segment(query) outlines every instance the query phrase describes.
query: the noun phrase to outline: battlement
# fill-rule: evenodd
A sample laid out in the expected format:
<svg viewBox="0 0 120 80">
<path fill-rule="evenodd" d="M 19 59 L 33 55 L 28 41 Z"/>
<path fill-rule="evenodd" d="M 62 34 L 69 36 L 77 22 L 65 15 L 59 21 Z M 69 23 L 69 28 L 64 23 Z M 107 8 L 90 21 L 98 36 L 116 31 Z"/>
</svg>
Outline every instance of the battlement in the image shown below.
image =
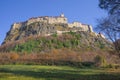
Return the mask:
<svg viewBox="0 0 120 80">
<path fill-rule="evenodd" d="M 68 23 L 67 18 L 64 17 L 64 14 L 59 15 L 61 16 L 54 16 L 56 17 L 50 16 L 49 18 L 49 16 L 35 17 L 29 19 L 27 23 L 27 25 L 28 25 L 35 22 L 42 22 L 51 24 L 56 23 L 67 23 L 67 21 Z"/>
<path fill-rule="evenodd" d="M 24 26 L 29 25 L 36 22 L 42 22 L 50 24 L 60 24 L 58 23 L 68 24 L 68 27 L 71 28 L 76 27 L 80 27 L 81 29 L 81 31 L 88 31 L 93 32 L 92 27 L 92 26 L 85 24 L 83 24 L 79 22 L 68 23 L 68 21 L 66 17 L 65 18 L 64 14 L 59 15 L 61 16 L 47 16 L 33 17 L 31 18 L 27 21 L 18 23 L 14 23 L 12 27 L 14 29 L 19 29 L 19 28 Z"/>
</svg>

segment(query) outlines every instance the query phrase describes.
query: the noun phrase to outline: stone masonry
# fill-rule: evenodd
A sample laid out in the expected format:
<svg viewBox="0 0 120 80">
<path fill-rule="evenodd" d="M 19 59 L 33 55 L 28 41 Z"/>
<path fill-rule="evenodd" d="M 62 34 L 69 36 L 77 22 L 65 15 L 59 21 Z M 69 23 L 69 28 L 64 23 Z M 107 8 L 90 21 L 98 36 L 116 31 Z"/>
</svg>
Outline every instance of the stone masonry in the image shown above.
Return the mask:
<svg viewBox="0 0 120 80">
<path fill-rule="evenodd" d="M 88 31 L 93 32 L 92 27 L 92 26 L 85 24 L 83 24 L 79 22 L 68 23 L 68 21 L 66 17 L 65 18 L 64 14 L 59 15 L 61 16 L 43 16 L 30 18 L 28 21 L 18 23 L 14 23 L 12 27 L 12 29 L 16 29 L 17 28 L 18 29 L 23 26 L 29 25 L 35 22 L 42 22 L 50 24 L 55 24 L 59 23 L 68 24 L 68 27 L 72 28 L 75 27 L 80 27 L 81 29 L 81 31 Z"/>
</svg>

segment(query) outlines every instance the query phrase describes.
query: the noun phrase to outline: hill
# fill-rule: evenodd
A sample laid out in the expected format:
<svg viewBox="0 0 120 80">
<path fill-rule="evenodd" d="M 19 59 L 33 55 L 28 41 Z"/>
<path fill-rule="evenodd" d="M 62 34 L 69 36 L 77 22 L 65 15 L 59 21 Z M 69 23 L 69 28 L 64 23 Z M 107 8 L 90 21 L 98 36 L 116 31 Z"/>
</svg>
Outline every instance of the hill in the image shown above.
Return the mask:
<svg viewBox="0 0 120 80">
<path fill-rule="evenodd" d="M 14 23 L 11 27 L 11 28 L 6 35 L 6 37 L 4 41 L 3 40 L 3 45 L 1 46 L 0 51 L 4 51 L 7 52 L 11 51 L 24 52 L 41 52 L 48 51 L 51 49 L 56 48 L 54 49 L 65 48 L 69 48 L 73 49 L 75 48 L 79 50 L 98 50 L 102 49 L 107 50 L 111 49 L 112 45 L 109 41 L 108 42 L 102 34 L 98 34 L 94 32 L 93 31 L 91 26 L 86 24 L 83 24 L 79 22 L 68 23 L 67 19 L 64 15 L 64 14 L 59 15 L 61 16 L 44 16 L 31 18 L 28 20 L 24 22 Z"/>
<path fill-rule="evenodd" d="M 111 54 L 112 52 L 113 54 L 113 47 L 112 43 L 107 40 L 102 34 L 98 34 L 94 32 L 93 31 L 91 26 L 90 25 L 86 25 L 79 22 L 68 23 L 67 20 L 68 19 L 63 16 L 65 15 L 61 15 L 57 17 L 42 17 L 32 18 L 27 21 L 18 23 L 14 23 L 11 28 L 8 32 L 5 39 L 3 43 L 0 47 L 0 52 L 5 54 L 0 54 L 1 56 L 0 55 L 1 64 L 17 63 L 20 64 L 46 64 L 54 65 L 52 64 L 59 65 L 68 65 L 81 66 L 81 62 L 83 62 L 82 65 L 87 65 L 86 64 L 86 61 L 88 66 L 93 65 L 94 61 L 94 58 L 98 57 L 100 60 L 103 59 L 107 60 L 107 63 L 119 63 L 118 56 Z"/>
<path fill-rule="evenodd" d="M 100 36 L 97 36 L 93 33 L 86 32 L 82 31 L 77 31 L 79 32 L 67 32 L 59 35 L 56 33 L 55 33 L 50 36 L 30 36 L 21 40 L 19 40 L 5 44 L 1 46 L 0 51 L 7 52 L 13 51 L 20 52 L 26 52 L 31 53 L 33 52 L 38 53 L 43 52 L 47 52 L 53 49 L 70 48 L 68 49 L 75 50 L 73 49 L 81 51 L 80 50 L 90 51 L 105 50 L 107 50 L 105 51 L 112 49 L 112 44 L 108 41 Z"/>
<path fill-rule="evenodd" d="M 64 15 L 64 14 L 59 15 L 61 16 L 46 16 L 31 18 L 29 20 L 22 22 L 14 23 L 11 27 L 11 28 L 6 35 L 6 37 L 4 41 L 3 40 L 3 44 L 7 43 L 8 42 L 19 40 L 27 37 L 32 35 L 36 36 L 34 35 L 41 36 L 39 35 L 46 36 L 56 33 L 60 34 L 61 33 L 72 31 L 74 32 L 79 31 L 93 32 L 92 27 L 90 25 L 84 24 L 83 24 L 79 22 L 68 23 L 67 19 Z"/>
</svg>

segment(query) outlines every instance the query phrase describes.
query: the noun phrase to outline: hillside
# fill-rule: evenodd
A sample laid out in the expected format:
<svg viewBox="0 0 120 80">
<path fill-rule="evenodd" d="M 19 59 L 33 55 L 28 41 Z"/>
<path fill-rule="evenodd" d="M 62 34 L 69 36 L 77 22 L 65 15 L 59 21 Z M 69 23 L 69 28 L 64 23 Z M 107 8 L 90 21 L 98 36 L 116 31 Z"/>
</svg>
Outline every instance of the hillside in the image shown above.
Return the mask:
<svg viewBox="0 0 120 80">
<path fill-rule="evenodd" d="M 65 15 L 60 15 L 62 16 L 52 17 L 42 17 L 32 18 L 24 22 L 16 23 L 14 23 L 11 27 L 11 28 L 6 35 L 6 37 L 3 43 L 0 47 L 0 53 L 4 53 L 2 54 L 0 54 L 0 58 L 1 62 L 0 64 L 17 64 L 15 63 L 22 64 L 35 64 L 54 65 L 52 64 L 59 65 L 64 65 L 81 66 L 81 64 L 85 66 L 90 66 L 97 63 L 94 63 L 94 58 L 98 57 L 99 58 L 104 60 L 105 59 L 109 64 L 114 63 L 119 63 L 118 56 L 114 55 L 113 54 L 113 47 L 112 43 L 107 40 L 102 34 L 98 34 L 94 32 L 93 31 L 91 26 L 86 24 L 83 24 L 79 22 L 68 23 L 67 20 L 68 19 L 63 16 Z M 104 65 L 102 64 L 100 63 L 100 65 Z"/>
<path fill-rule="evenodd" d="M 47 16 L 35 17 L 31 18 L 28 20 L 23 22 L 15 23 L 11 26 L 11 28 L 6 35 L 6 37 L 4 41 L 3 40 L 3 45 L 1 46 L 0 51 L 7 52 L 11 51 L 22 52 L 30 52 L 28 53 L 35 52 L 42 52 L 51 51 L 49 50 L 56 48 L 54 49 L 66 48 L 82 50 L 103 50 L 101 49 L 107 50 L 111 49 L 112 45 L 109 41 L 108 42 L 102 34 L 98 34 L 94 32 L 93 33 L 92 26 L 78 22 L 69 23 L 67 20 L 68 20 L 64 15 L 64 14 L 59 15 L 61 16 Z"/>
<path fill-rule="evenodd" d="M 112 44 L 108 41 L 100 36 L 97 36 L 93 33 L 81 31 L 75 32 L 70 31 L 72 32 L 67 32 L 60 35 L 59 35 L 56 33 L 55 33 L 50 36 L 30 36 L 27 38 L 25 38 L 21 40 L 19 40 L 5 44 L 1 46 L 0 51 L 7 52 L 13 51 L 18 52 L 26 52 L 31 53 L 33 52 L 38 53 L 43 52 L 47 52 L 53 49 L 70 48 L 68 49 L 75 50 L 80 50 L 78 51 L 83 50 L 88 51 L 107 50 L 105 51 L 110 50 L 112 49 Z"/>
<path fill-rule="evenodd" d="M 1 62 L 0 64 L 34 64 L 53 65 L 66 65 L 83 67 L 82 66 L 87 66 L 89 67 L 94 65 L 94 58 L 96 58 L 99 54 L 100 58 L 108 62 L 107 63 L 107 64 L 111 64 L 116 63 L 114 64 L 119 64 L 119 60 L 117 55 L 111 54 L 113 49 L 112 46 L 112 44 L 108 41 L 100 36 L 97 36 L 93 33 L 81 31 L 76 31 L 78 32 L 68 32 L 60 34 L 59 35 L 55 33 L 49 36 L 30 36 L 26 38 L 12 42 L 7 43 L 1 46 L 0 48 L 0 52 L 4 54 L 0 54 L 0 58 Z M 100 65 L 104 65 L 102 64 L 100 63 Z"/>
<path fill-rule="evenodd" d="M 61 16 L 54 16 L 50 17 L 52 16 L 47 17 L 49 16 L 45 16 L 30 18 L 29 20 L 22 22 L 14 23 L 11 27 L 11 29 L 7 32 L 6 37 L 3 42 L 4 45 L 5 43 L 14 41 L 18 40 L 31 36 L 42 36 L 40 35 L 44 36 L 48 36 L 55 33 L 59 33 L 58 34 L 71 31 L 75 32 L 78 31 L 93 32 L 92 27 L 90 25 L 84 24 L 83 24 L 79 22 L 68 23 L 67 19 L 64 15 L 64 14 L 59 15 Z"/>
</svg>

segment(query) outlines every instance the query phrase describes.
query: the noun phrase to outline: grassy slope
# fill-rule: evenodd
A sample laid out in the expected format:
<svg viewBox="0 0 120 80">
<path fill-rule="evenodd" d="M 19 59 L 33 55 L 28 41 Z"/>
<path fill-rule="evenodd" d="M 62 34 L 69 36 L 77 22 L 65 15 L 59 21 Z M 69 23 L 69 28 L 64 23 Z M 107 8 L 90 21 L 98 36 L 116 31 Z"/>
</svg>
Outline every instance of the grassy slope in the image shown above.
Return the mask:
<svg viewBox="0 0 120 80">
<path fill-rule="evenodd" d="M 119 80 L 120 78 L 120 72 L 119 68 L 118 70 L 108 69 L 84 69 L 76 68 L 65 66 L 47 66 L 31 65 L 1 65 L 0 68 L 0 80 Z"/>
<path fill-rule="evenodd" d="M 15 43 L 16 42 L 10 43 L 12 44 L 7 44 L 3 45 L 0 47 L 0 51 L 7 52 L 5 51 L 9 52 L 11 51 L 20 52 L 25 52 L 32 53 L 30 52 L 34 53 L 47 52 L 53 49 L 58 49 L 65 48 L 74 49 L 87 51 L 96 50 L 107 50 L 111 49 L 111 45 L 108 41 L 104 39 L 99 36 L 95 36 L 95 34 L 94 33 L 84 32 L 67 32 L 69 33 L 65 33 L 59 36 L 56 35 L 58 34 L 53 34 L 52 36 L 42 37 L 38 37 L 32 36 L 23 40 L 22 42 L 22 40 Z"/>
</svg>

